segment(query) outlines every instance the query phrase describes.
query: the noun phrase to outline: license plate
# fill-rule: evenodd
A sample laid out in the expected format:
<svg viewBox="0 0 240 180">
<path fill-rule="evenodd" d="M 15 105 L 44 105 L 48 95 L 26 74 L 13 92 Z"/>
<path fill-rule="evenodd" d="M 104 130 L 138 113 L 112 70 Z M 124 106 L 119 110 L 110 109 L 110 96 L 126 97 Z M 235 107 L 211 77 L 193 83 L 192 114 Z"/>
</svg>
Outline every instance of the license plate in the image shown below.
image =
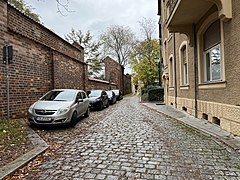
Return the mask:
<svg viewBox="0 0 240 180">
<path fill-rule="evenodd" d="M 36 117 L 36 120 L 39 121 L 51 121 L 51 117 Z"/>
</svg>

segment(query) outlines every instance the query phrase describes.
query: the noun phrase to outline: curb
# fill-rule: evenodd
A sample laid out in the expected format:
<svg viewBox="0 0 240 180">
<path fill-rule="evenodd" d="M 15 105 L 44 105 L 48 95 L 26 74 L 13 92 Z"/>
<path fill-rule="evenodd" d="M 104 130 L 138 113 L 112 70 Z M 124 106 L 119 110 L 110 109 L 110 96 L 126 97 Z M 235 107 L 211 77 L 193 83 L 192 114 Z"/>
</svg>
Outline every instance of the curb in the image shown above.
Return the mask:
<svg viewBox="0 0 240 180">
<path fill-rule="evenodd" d="M 34 147 L 34 149 L 33 149 L 27 153 L 18 158 L 4 166 L 0 168 L 0 179 L 3 179 L 4 177 L 12 174 L 17 170 L 25 165 L 30 161 L 40 154 L 47 150 L 48 146 L 49 147 L 47 143 L 36 133 L 29 127 L 27 129 L 28 138 L 32 143 Z"/>
<path fill-rule="evenodd" d="M 240 152 L 240 141 L 230 135 L 230 132 L 228 137 L 224 137 L 215 133 L 202 128 L 200 128 L 193 124 L 188 124 L 188 123 L 183 121 L 182 118 L 176 118 L 170 115 L 163 112 L 152 107 L 147 105 L 148 104 L 142 104 L 142 105 L 155 111 L 161 114 L 178 122 L 188 127 L 192 128 L 205 135 L 208 136 L 215 138 L 217 141 L 223 143 L 237 152 Z"/>
</svg>

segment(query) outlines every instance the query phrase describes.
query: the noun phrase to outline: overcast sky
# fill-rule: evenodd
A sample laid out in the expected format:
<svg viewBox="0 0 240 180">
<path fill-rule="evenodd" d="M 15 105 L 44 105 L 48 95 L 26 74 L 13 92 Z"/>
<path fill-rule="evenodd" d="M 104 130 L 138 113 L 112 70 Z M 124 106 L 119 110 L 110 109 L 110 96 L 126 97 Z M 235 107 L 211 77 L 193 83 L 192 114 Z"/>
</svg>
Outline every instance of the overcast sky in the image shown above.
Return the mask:
<svg viewBox="0 0 240 180">
<path fill-rule="evenodd" d="M 136 35 L 141 39 L 140 28 L 138 22 L 144 17 L 153 19 L 156 23 L 156 29 L 157 27 L 158 18 L 157 13 L 157 0 L 69 0 L 69 10 L 74 12 L 66 12 L 63 8 L 61 12 L 67 16 L 63 16 L 59 13 L 57 13 L 57 6 L 55 0 L 24 0 L 27 4 L 32 6 L 34 9 L 33 11 L 41 16 L 41 20 L 45 26 L 53 31 L 62 37 L 70 32 L 71 28 L 73 28 L 76 30 L 82 30 L 84 34 L 89 29 L 91 33 L 96 39 L 102 32 L 106 31 L 106 28 L 112 25 L 118 25 L 129 26 Z M 66 0 L 60 0 L 63 4 L 67 2 Z M 156 36 L 157 39 L 157 33 Z"/>
</svg>

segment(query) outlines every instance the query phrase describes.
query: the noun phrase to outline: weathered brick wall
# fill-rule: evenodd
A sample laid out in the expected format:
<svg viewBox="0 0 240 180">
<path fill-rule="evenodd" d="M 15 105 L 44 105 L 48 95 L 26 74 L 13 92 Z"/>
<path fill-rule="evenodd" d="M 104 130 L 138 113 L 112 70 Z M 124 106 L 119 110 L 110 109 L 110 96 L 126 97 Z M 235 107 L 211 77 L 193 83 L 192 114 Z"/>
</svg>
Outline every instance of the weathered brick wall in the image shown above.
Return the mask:
<svg viewBox="0 0 240 180">
<path fill-rule="evenodd" d="M 85 90 L 85 85 L 86 87 L 85 81 L 86 83 L 85 79 L 88 77 L 84 76 L 88 73 L 86 73 L 86 69 L 87 65 L 79 62 L 75 60 L 73 60 L 67 56 L 63 55 L 62 54 L 55 51 L 53 54 L 53 63 L 54 83 L 54 87 L 57 88 L 67 88 L 80 89 Z"/>
<path fill-rule="evenodd" d="M 80 50 L 73 46 L 45 27 L 38 23 L 33 20 L 14 8 L 9 5 L 8 6 L 8 28 L 16 33 L 17 33 L 34 41 L 42 44 L 66 55 L 67 55 L 72 58 L 83 62 L 84 60 L 83 54 L 83 50 L 84 49 Z"/>
<path fill-rule="evenodd" d="M 73 46 L 40 24 L 37 23 L 20 12 L 7 4 L 6 0 L 0 0 L 0 47 L 2 48 L 7 43 L 13 46 L 14 59 L 14 63 L 9 65 L 10 93 L 10 117 L 25 117 L 27 113 L 27 110 L 31 104 L 48 91 L 54 88 L 72 88 L 85 89 L 87 76 L 86 69 L 86 65 L 83 58 L 83 49 L 78 47 Z M 0 118 L 6 117 L 7 111 L 6 84 L 6 65 L 1 63 L 0 68 L 1 68 L 0 77 Z M 0 58 L 2 59 L 3 55 L 1 49 L 0 54 Z"/>
<path fill-rule="evenodd" d="M 104 60 L 105 68 L 105 78 L 107 81 L 111 80 L 112 82 L 117 84 L 117 89 L 120 89 L 123 93 L 124 91 L 124 70 L 123 66 L 122 66 L 114 60 L 112 58 L 108 57 L 107 56 Z"/>
<path fill-rule="evenodd" d="M 89 90 L 104 89 L 102 90 L 116 89 L 117 87 L 118 86 L 114 83 L 109 84 L 109 82 L 104 80 L 101 80 L 93 78 L 89 78 L 88 81 L 87 91 L 88 90 Z"/>
<path fill-rule="evenodd" d="M 132 92 L 132 88 L 131 75 L 127 74 L 128 75 L 124 75 L 124 92 L 122 93 L 127 94 L 133 93 Z"/>
<path fill-rule="evenodd" d="M 21 117 L 26 115 L 27 109 L 30 105 L 50 89 L 53 89 L 53 77 L 51 72 L 52 68 L 51 51 L 50 49 L 40 44 L 32 42 L 32 41 L 17 34 L 9 33 L 9 42 L 13 45 L 14 49 L 14 63 L 10 64 L 9 67 L 10 94 L 10 114 L 14 117 Z M 2 109 L 1 118 L 7 111 L 6 86 L 6 65 L 1 64 L 3 71 L 1 71 L 2 76 L 1 89 L 3 93 L 1 96 L 4 100 L 0 102 L 0 109 Z"/>
</svg>

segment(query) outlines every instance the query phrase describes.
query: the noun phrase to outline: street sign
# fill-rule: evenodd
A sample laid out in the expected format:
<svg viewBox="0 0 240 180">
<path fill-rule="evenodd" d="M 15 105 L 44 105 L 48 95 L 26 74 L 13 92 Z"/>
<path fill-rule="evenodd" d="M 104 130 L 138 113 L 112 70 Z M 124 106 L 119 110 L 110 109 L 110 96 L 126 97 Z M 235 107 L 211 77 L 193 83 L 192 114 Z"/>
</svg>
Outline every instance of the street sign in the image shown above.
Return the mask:
<svg viewBox="0 0 240 180">
<path fill-rule="evenodd" d="M 3 62 L 4 64 L 8 64 L 13 63 L 13 48 L 14 47 L 10 46 L 7 45 L 3 47 Z"/>
</svg>

